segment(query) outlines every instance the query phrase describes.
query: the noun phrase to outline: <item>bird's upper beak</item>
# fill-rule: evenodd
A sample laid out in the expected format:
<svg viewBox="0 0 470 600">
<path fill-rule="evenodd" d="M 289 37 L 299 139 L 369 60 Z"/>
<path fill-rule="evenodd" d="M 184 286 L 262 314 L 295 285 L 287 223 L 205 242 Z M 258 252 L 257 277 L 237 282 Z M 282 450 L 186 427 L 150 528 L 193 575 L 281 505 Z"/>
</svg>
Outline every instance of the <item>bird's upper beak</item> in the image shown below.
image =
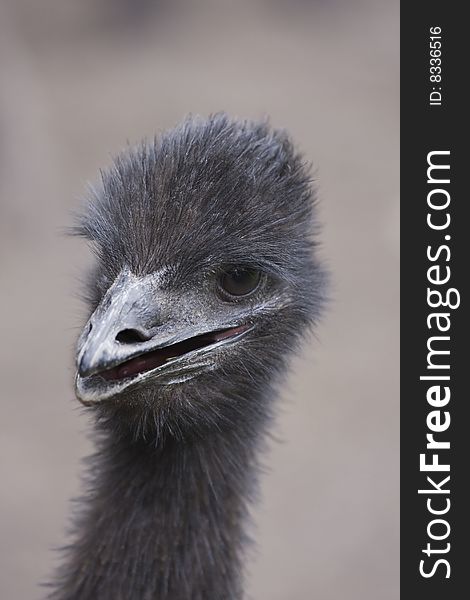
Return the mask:
<svg viewBox="0 0 470 600">
<path fill-rule="evenodd" d="M 174 332 L 170 333 L 168 322 L 166 327 L 161 327 L 162 306 L 158 306 L 155 289 L 155 281 L 151 276 L 139 278 L 124 270 L 109 289 L 96 310 L 91 316 L 78 342 L 77 363 L 77 370 L 80 376 L 85 377 L 109 370 L 113 367 L 149 350 L 155 346 L 155 336 L 158 331 L 160 344 L 171 343 Z"/>
<path fill-rule="evenodd" d="M 141 380 L 164 371 L 168 378 L 159 379 L 165 384 L 185 380 L 200 367 L 207 364 L 207 350 L 239 337 L 249 329 L 249 325 L 237 323 L 224 323 L 220 328 L 220 321 L 210 316 L 200 319 L 201 311 L 195 310 L 188 299 L 177 302 L 159 289 L 158 274 L 138 277 L 128 271 L 123 271 L 108 290 L 86 325 L 78 341 L 77 358 L 76 394 L 81 401 L 87 404 L 111 397 Z M 199 314 L 199 321 L 195 323 L 194 314 Z M 206 355 L 205 362 L 200 355 Z"/>
</svg>

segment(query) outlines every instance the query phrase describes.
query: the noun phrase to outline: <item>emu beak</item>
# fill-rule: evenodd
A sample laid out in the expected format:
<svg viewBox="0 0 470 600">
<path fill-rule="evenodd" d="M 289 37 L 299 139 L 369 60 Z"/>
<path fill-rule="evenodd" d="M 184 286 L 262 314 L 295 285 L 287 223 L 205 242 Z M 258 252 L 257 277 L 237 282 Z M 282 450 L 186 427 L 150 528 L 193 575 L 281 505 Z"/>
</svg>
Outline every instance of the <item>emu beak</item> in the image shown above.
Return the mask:
<svg viewBox="0 0 470 600">
<path fill-rule="evenodd" d="M 78 341 L 77 358 L 76 395 L 83 403 L 88 404 L 108 398 L 149 377 L 158 376 L 162 384 L 181 382 L 193 376 L 196 370 L 207 367 L 210 362 L 208 351 L 239 338 L 252 327 L 245 323 L 223 323 L 221 328 L 219 320 L 213 315 L 201 320 L 201 312 L 192 308 L 190 299 L 175 302 L 173 298 L 159 290 L 159 274 L 138 277 L 124 270 L 109 289 L 86 325 Z M 195 322 L 192 313 L 199 314 L 199 321 Z"/>
<path fill-rule="evenodd" d="M 140 278 L 124 270 L 109 289 L 98 307 L 91 316 L 78 342 L 77 363 L 78 374 L 82 377 L 88 377 L 97 373 L 105 371 L 138 355 L 143 353 L 156 343 L 151 341 L 158 327 L 157 312 L 154 306 L 155 302 L 155 280 L 149 276 Z"/>
</svg>

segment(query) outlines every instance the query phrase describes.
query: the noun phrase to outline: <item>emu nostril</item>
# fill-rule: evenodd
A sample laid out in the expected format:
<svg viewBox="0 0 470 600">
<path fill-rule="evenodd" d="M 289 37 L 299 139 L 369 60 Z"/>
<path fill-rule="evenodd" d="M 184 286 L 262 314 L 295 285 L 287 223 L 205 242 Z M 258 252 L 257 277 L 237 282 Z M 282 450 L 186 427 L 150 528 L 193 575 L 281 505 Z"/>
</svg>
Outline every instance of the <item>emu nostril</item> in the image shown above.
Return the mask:
<svg viewBox="0 0 470 600">
<path fill-rule="evenodd" d="M 137 330 L 133 329 L 126 329 L 119 332 L 116 336 L 116 341 L 126 344 L 139 343 L 144 342 L 149 340 L 144 334 Z"/>
</svg>

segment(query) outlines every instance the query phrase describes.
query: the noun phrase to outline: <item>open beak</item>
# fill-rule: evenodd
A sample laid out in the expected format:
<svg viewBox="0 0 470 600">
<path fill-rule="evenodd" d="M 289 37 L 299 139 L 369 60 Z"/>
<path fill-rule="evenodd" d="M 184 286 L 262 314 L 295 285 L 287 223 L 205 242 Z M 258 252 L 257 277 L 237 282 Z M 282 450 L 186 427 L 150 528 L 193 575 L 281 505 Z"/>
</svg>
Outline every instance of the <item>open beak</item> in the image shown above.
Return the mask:
<svg viewBox="0 0 470 600">
<path fill-rule="evenodd" d="M 159 291 L 156 276 L 137 277 L 128 271 L 123 271 L 109 289 L 86 325 L 78 341 L 77 358 L 76 394 L 81 401 L 88 404 L 111 397 L 145 379 L 158 376 L 162 384 L 181 382 L 193 376 L 210 362 L 208 351 L 239 338 L 252 327 L 247 324 L 228 324 L 222 327 L 209 319 L 203 323 L 195 323 L 183 301 L 178 305 Z"/>
</svg>

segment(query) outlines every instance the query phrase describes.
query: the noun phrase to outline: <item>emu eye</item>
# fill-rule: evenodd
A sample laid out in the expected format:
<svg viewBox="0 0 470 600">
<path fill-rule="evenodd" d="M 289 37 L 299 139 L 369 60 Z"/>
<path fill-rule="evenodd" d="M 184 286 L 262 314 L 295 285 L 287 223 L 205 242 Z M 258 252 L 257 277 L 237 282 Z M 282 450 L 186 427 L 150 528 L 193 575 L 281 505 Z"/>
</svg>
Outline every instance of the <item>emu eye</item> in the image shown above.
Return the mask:
<svg viewBox="0 0 470 600">
<path fill-rule="evenodd" d="M 259 284 L 261 277 L 261 272 L 256 269 L 240 267 L 236 267 L 228 270 L 220 276 L 219 285 L 225 293 L 231 296 L 239 297 L 246 296 L 255 291 Z"/>
</svg>

